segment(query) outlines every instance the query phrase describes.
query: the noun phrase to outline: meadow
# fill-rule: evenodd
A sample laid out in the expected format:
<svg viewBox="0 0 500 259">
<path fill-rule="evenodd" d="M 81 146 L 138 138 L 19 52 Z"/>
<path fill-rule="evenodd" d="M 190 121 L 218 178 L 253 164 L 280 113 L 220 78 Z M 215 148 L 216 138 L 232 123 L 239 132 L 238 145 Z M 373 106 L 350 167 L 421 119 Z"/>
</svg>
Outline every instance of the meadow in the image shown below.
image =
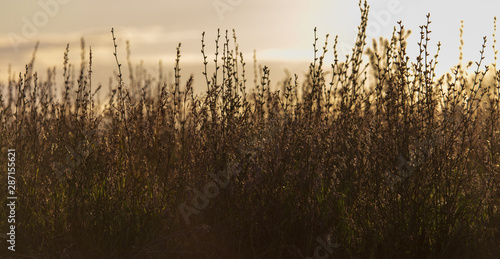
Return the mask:
<svg viewBox="0 0 500 259">
<path fill-rule="evenodd" d="M 355 45 L 348 56 L 337 56 L 337 39 L 326 38 L 324 45 L 315 35 L 314 56 L 307 75 L 293 75 L 271 87 L 269 80 L 270 70 L 264 66 L 256 75 L 249 75 L 245 57 L 239 52 L 236 34 L 226 31 L 217 33 L 215 60 L 208 60 L 203 33 L 201 49 L 205 69 L 202 83 L 180 75 L 181 44 L 177 49 L 177 57 L 172 78 L 168 78 L 161 67 L 156 77 L 131 63 L 114 41 L 119 35 L 112 34 L 117 67 L 103 109 L 99 109 L 94 97 L 104 89 L 92 81 L 92 52 L 82 43 L 80 68 L 75 72 L 67 57 L 70 50 L 66 48 L 63 74 L 57 76 L 54 69 L 48 69 L 46 80 L 41 80 L 32 68 L 36 58 L 36 50 L 25 71 L 1 84 L 0 107 L 0 165 L 7 164 L 7 149 L 16 148 L 16 183 L 18 199 L 16 226 L 16 252 L 9 251 L 3 239 L 0 257 L 21 258 L 471 258 L 500 258 L 500 110 L 500 71 L 495 64 L 483 64 L 484 49 L 497 46 L 487 44 L 486 37 L 477 63 L 461 61 L 445 75 L 436 75 L 435 69 L 439 54 L 427 51 L 431 45 L 430 20 L 421 27 L 420 55 L 410 58 L 406 52 L 408 32 L 400 22 L 391 38 L 366 42 L 368 4 L 360 2 L 361 20 Z M 0 229 L 7 230 L 8 209 L 0 211 Z M 193 84 L 206 85 L 204 94 L 194 94 Z M 1 190 L 6 190 L 7 174 L 1 173 Z M 325 64 L 326 55 L 334 55 L 334 64 Z M 6 201 L 7 191 L 0 191 L 0 200 Z M 63 77 L 63 85 L 56 84 L 56 76 Z M 129 78 L 122 76 L 123 69 L 129 69 Z"/>
</svg>

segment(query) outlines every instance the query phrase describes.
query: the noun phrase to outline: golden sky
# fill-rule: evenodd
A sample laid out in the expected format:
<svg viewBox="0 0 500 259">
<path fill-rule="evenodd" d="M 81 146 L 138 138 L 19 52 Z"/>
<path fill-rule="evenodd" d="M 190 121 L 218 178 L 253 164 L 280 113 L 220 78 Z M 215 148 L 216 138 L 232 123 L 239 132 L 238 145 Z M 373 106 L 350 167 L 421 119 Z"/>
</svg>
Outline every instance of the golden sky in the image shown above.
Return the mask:
<svg viewBox="0 0 500 259">
<path fill-rule="evenodd" d="M 130 39 L 133 63 L 138 63 L 142 60 L 154 76 L 157 69 L 158 60 L 162 60 L 166 70 L 173 70 L 177 44 L 182 41 L 181 74 L 185 80 L 193 72 L 202 88 L 201 67 L 203 60 L 200 50 L 202 32 L 206 31 L 206 46 L 209 60 L 213 60 L 214 42 L 219 27 L 222 31 L 236 29 L 240 50 L 244 53 L 248 69 L 247 73 L 251 76 L 253 50 L 257 50 L 257 58 L 260 64 L 271 66 L 271 81 L 275 82 L 285 77 L 284 68 L 289 68 L 292 73 L 306 72 L 308 62 L 312 61 L 313 28 L 317 26 L 319 43 L 323 44 L 325 34 L 330 33 L 330 48 L 335 34 L 339 36 L 340 54 L 344 55 L 353 45 L 360 19 L 358 1 L 322 0 L 269 0 L 251 0 L 132 1 L 72 0 L 4 1 L 0 5 L 0 80 L 5 81 L 9 64 L 13 66 L 13 71 L 19 73 L 30 59 L 36 41 L 41 41 L 37 57 L 36 67 L 42 78 L 47 66 L 56 66 L 61 78 L 63 55 L 66 45 L 70 42 L 70 60 L 78 67 L 80 55 L 80 38 L 84 36 L 87 46 L 93 46 L 94 82 L 99 81 L 106 85 L 115 67 L 110 29 L 114 27 L 118 42 L 118 54 L 121 62 L 125 64 L 125 41 Z M 445 72 L 458 62 L 459 33 L 460 21 L 464 20 L 465 60 L 478 60 L 483 36 L 488 36 L 488 46 L 486 50 L 487 62 L 492 62 L 492 49 L 493 17 L 500 17 L 500 0 L 453 1 L 423 0 L 372 0 L 369 19 L 368 37 L 389 37 L 398 21 L 402 20 L 406 28 L 413 31 L 409 47 L 410 54 L 414 62 L 419 34 L 419 26 L 425 23 L 427 13 L 431 13 L 431 44 L 434 50 L 438 40 L 443 44 L 437 71 Z"/>
</svg>

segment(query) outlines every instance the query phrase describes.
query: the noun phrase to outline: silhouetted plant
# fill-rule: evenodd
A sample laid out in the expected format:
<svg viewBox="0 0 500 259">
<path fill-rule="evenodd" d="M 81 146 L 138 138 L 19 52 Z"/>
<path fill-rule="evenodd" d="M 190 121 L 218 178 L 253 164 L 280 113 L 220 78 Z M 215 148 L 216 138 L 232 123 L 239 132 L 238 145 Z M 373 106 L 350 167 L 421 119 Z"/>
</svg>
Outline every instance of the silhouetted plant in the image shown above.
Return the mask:
<svg viewBox="0 0 500 259">
<path fill-rule="evenodd" d="M 132 67 L 130 45 L 127 41 L 126 54 L 129 78 L 123 78 L 114 30 L 112 34 L 117 73 L 110 83 L 109 97 L 102 110 L 95 105 L 95 97 L 101 86 L 92 85 L 92 51 L 81 41 L 81 63 L 78 75 L 69 61 L 69 44 L 64 52 L 62 98 L 56 99 L 55 68 L 47 69 L 47 79 L 41 82 L 33 68 L 37 46 L 25 72 L 7 82 L 7 96 L 0 95 L 0 139 L 2 148 L 15 147 L 18 152 L 17 185 L 19 196 L 17 239 L 23 255 L 47 257 L 258 258 L 299 258 L 313 255 L 319 238 L 335 243 L 332 258 L 430 258 L 469 257 L 496 258 L 500 256 L 499 171 L 499 125 L 500 72 L 495 64 L 483 67 L 486 37 L 477 63 L 462 64 L 463 59 L 445 75 L 438 76 L 435 71 L 438 55 L 430 53 L 430 14 L 420 32 L 420 54 L 413 61 L 406 52 L 408 32 L 400 21 L 390 39 L 374 40 L 371 47 L 365 46 L 369 5 L 360 1 L 361 21 L 352 53 L 343 60 L 337 55 L 338 37 L 333 44 L 334 63 L 326 68 L 325 59 L 329 49 L 327 36 L 320 55 L 316 28 L 314 32 L 314 58 L 303 81 L 296 75 L 288 75 L 274 88 L 270 82 L 271 71 L 267 66 L 259 67 L 254 55 L 254 89 L 248 89 L 246 65 L 235 34 L 217 32 L 214 63 L 207 61 L 204 32 L 201 42 L 206 92 L 195 96 L 193 76 L 185 79 L 181 69 L 181 43 L 178 47 L 172 78 L 166 77 L 160 62 L 158 79 L 149 74 L 142 64 Z M 214 197 L 204 197 L 204 187 L 216 182 L 219 187 Z M 220 172 L 231 174 L 225 187 L 213 177 Z M 191 206 L 184 214 L 179 211 L 180 203 Z M 5 218 L 7 211 L 1 209 L 0 217 Z M 6 156 L 0 156 L 0 163 L 6 163 Z M 475 65 L 475 70 L 470 76 L 467 71 Z M 189 213 L 189 224 L 185 220 L 185 213 Z"/>
</svg>

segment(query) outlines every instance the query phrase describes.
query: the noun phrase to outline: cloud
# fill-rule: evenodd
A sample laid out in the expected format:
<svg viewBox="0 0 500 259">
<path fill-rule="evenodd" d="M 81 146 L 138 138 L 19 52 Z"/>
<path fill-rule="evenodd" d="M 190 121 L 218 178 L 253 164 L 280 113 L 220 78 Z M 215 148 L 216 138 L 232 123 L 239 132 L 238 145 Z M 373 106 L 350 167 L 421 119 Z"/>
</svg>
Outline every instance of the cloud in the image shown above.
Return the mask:
<svg viewBox="0 0 500 259">
<path fill-rule="evenodd" d="M 313 60 L 313 48 L 308 49 L 294 48 L 281 48 L 279 49 L 265 49 L 257 52 L 257 59 L 265 61 L 265 60 L 286 61 L 309 61 L 309 62 Z"/>
<path fill-rule="evenodd" d="M 114 50 L 111 33 L 111 28 L 90 28 L 84 30 L 76 31 L 69 33 L 39 33 L 31 40 L 18 42 L 17 49 L 17 53 L 14 49 L 11 41 L 8 36 L 0 37 L 0 55 L 10 63 L 2 64 L 2 67 L 11 64 L 14 72 L 20 72 L 24 71 L 24 67 L 31 59 L 36 41 L 40 42 L 36 60 L 36 67 L 45 70 L 46 67 L 51 67 L 55 65 L 60 68 L 63 62 L 63 55 L 67 44 L 69 43 L 70 47 L 69 57 L 72 64 L 80 64 L 80 41 L 83 36 L 86 44 L 86 59 L 88 59 L 89 46 L 92 47 L 94 65 L 111 66 L 115 61 L 113 55 Z M 121 63 L 125 63 L 126 51 L 126 41 L 130 39 L 132 52 L 132 59 L 134 63 L 139 62 L 134 58 L 137 57 L 147 63 L 157 64 L 160 59 L 167 63 L 175 61 L 176 55 L 176 47 L 179 42 L 198 42 L 201 36 L 199 32 L 194 30 L 176 31 L 170 31 L 160 26 L 150 26 L 148 27 L 123 27 L 115 28 L 115 36 L 117 39 L 119 59 Z M 189 55 L 189 51 L 182 54 L 181 62 L 185 63 L 190 62 L 199 62 L 202 58 L 199 52 L 192 51 Z M 0 70 L 7 70 L 4 68 L 0 68 Z"/>
</svg>

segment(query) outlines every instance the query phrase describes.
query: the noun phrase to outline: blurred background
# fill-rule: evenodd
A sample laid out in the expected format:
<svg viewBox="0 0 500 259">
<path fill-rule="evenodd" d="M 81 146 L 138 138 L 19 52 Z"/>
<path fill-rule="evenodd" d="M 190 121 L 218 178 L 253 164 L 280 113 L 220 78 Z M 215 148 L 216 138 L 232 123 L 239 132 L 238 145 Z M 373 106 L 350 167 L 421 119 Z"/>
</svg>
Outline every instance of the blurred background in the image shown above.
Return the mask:
<svg viewBox="0 0 500 259">
<path fill-rule="evenodd" d="M 40 43 L 34 68 L 42 79 L 46 77 L 46 68 L 56 66 L 58 80 L 62 80 L 62 65 L 66 43 L 70 44 L 69 58 L 77 72 L 80 64 L 80 38 L 85 37 L 87 60 L 89 45 L 93 52 L 93 84 L 102 83 L 105 89 L 116 68 L 113 52 L 113 44 L 110 29 L 114 28 L 117 39 L 119 60 L 124 65 L 123 74 L 128 79 L 128 69 L 126 65 L 126 40 L 130 41 L 131 59 L 134 66 L 142 61 L 147 71 L 157 78 L 160 59 L 167 74 L 173 71 L 177 44 L 181 42 L 181 79 L 184 83 L 192 73 L 195 77 L 195 92 L 202 93 L 206 88 L 202 75 L 203 67 L 203 57 L 201 53 L 201 34 L 205 31 L 206 51 L 209 61 L 213 61 L 218 27 L 224 37 L 225 30 L 229 30 L 232 45 L 232 29 L 236 30 L 240 51 L 244 52 L 249 86 L 253 86 L 253 53 L 255 49 L 258 64 L 270 66 L 272 86 L 286 76 L 285 68 L 292 74 L 297 73 L 301 79 L 313 57 L 314 28 L 317 26 L 319 49 L 323 46 L 326 34 L 330 34 L 328 62 L 332 61 L 333 53 L 332 48 L 335 35 L 339 36 L 339 54 L 342 60 L 353 46 L 360 19 L 358 1 L 323 0 L 306 1 L 222 0 L 159 1 L 145 0 L 140 2 L 129 0 L 116 1 L 41 0 L 37 1 L 3 1 L 0 11 L 0 81 L 5 83 L 9 75 L 8 70 L 11 65 L 11 74 L 19 75 L 30 61 L 36 41 Z M 426 23 L 426 13 L 431 13 L 431 50 L 434 54 L 439 40 L 442 44 L 437 71 L 443 74 L 458 62 L 460 20 L 464 20 L 464 60 L 479 60 L 484 35 L 488 38 L 485 65 L 493 62 L 492 36 L 494 16 L 500 17 L 500 2 L 495 0 L 455 1 L 378 0 L 367 2 L 371 5 L 367 33 L 370 38 L 390 37 L 398 21 L 402 21 L 406 28 L 413 31 L 409 41 L 409 54 L 414 62 L 418 51 L 419 26 Z M 209 63 L 209 73 L 213 73 L 213 64 Z M 366 41 L 371 47 L 371 38 Z"/>
</svg>

